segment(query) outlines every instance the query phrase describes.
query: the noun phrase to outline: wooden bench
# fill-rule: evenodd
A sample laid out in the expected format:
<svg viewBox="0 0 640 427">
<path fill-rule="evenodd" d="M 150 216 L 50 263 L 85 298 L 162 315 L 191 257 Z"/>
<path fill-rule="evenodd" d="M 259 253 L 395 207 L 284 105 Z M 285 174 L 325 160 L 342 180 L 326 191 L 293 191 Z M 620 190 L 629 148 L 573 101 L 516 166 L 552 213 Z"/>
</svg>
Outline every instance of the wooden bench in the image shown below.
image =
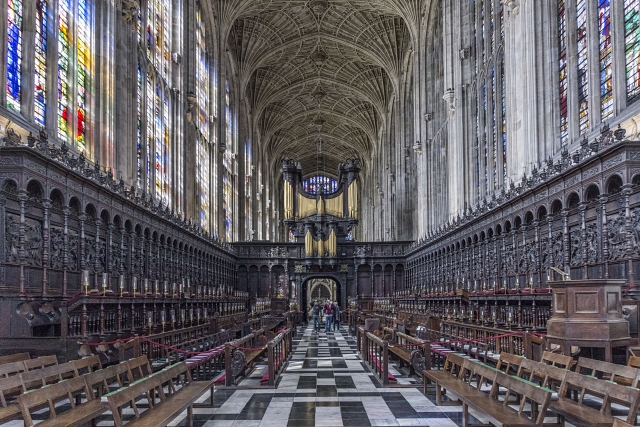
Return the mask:
<svg viewBox="0 0 640 427">
<path fill-rule="evenodd" d="M 571 369 L 575 364 L 575 360 L 570 356 L 554 353 L 549 351 L 545 351 L 542 356 L 541 362 L 546 363 L 552 366 L 560 367 L 566 369 Z"/>
<path fill-rule="evenodd" d="M 563 382 L 568 370 L 532 360 L 528 359 L 523 359 L 516 375 L 521 378 L 524 378 L 530 381 L 537 381 L 543 387 L 557 391 Z"/>
<path fill-rule="evenodd" d="M 509 376 L 499 371 L 493 371 L 492 367 L 474 362 L 469 362 L 464 366 L 469 368 L 475 376 L 481 377 L 475 380 L 479 386 L 481 380 L 492 380 L 492 386 L 489 394 L 481 393 L 480 395 L 468 393 L 460 396 L 463 404 L 463 427 L 468 426 L 469 407 L 483 414 L 493 425 L 501 427 L 514 426 L 542 426 L 551 397 L 552 391 L 539 387 L 534 384 L 516 377 Z M 509 406 L 509 397 L 515 394 L 521 403 L 516 411 Z M 524 411 L 527 400 L 532 407 L 530 418 Z M 507 390 L 503 400 L 500 400 L 500 387 Z"/>
<path fill-rule="evenodd" d="M 520 369 L 520 365 L 525 359 L 521 356 L 505 352 L 501 352 L 496 366 L 497 369 L 503 371 L 507 374 L 513 374 L 517 373 Z"/>
<path fill-rule="evenodd" d="M 15 399 L 21 391 L 22 382 L 19 374 L 4 378 L 0 378 L 0 423 L 6 422 L 20 418 L 21 412 L 16 400 Z"/>
<path fill-rule="evenodd" d="M 74 369 L 75 376 L 78 376 L 82 374 L 89 373 L 102 369 L 102 365 L 100 359 L 98 355 L 91 356 L 85 357 L 84 358 L 72 361 L 71 362 Z"/>
<path fill-rule="evenodd" d="M 39 411 L 44 404 L 49 406 L 49 419 L 36 423 L 40 427 L 69 427 L 80 426 L 94 420 L 94 419 L 108 410 L 99 400 L 93 399 L 83 377 L 76 377 L 58 383 L 24 393 L 18 396 L 18 401 L 26 427 L 34 427 L 31 411 Z M 56 414 L 55 402 L 67 399 L 72 409 Z M 74 396 L 83 392 L 87 397 L 87 401 L 80 405 L 76 405 Z"/>
<path fill-rule="evenodd" d="M 40 369 L 52 365 L 59 364 L 55 355 L 50 355 L 48 356 L 44 356 L 32 359 L 24 360 L 25 370 L 28 371 L 35 369 Z"/>
<path fill-rule="evenodd" d="M 17 362 L 31 359 L 30 354 L 31 353 L 25 352 L 21 353 L 17 353 L 9 355 L 1 356 L 0 357 L 0 365 L 2 365 L 8 363 Z"/>
<path fill-rule="evenodd" d="M 463 403 L 463 427 L 468 427 L 469 407 L 485 415 L 495 426 L 542 426 L 551 397 L 551 390 L 539 387 L 535 384 L 517 377 L 513 377 L 485 364 L 454 354 L 449 354 L 446 361 L 447 372 L 439 371 L 425 371 L 425 376 L 436 383 L 436 400 L 438 405 L 444 404 L 439 397 L 441 393 L 437 390 L 445 389 Z M 509 399 L 514 394 L 520 402 L 518 410 L 511 409 Z M 532 404 L 531 419 L 524 411 L 527 400 Z M 488 394 L 482 391 L 483 384 L 490 384 L 491 389 Z M 500 400 L 500 388 L 507 390 L 503 400 Z"/>
<path fill-rule="evenodd" d="M 129 370 L 129 383 L 146 377 L 152 374 L 153 370 L 148 359 L 146 355 L 143 355 L 138 357 L 130 359 L 125 361 Z"/>
<path fill-rule="evenodd" d="M 75 376 L 74 365 L 70 362 L 62 364 L 49 366 L 39 369 L 33 370 L 20 374 L 22 389 L 23 393 L 36 388 L 59 382 L 65 379 L 71 378 Z"/>
<path fill-rule="evenodd" d="M 213 401 L 213 381 L 191 381 L 188 367 L 184 362 L 166 368 L 153 374 L 146 378 L 136 381 L 128 387 L 122 388 L 104 396 L 112 413 L 115 427 L 123 427 L 122 408 L 127 405 L 131 406 L 136 417 L 124 424 L 129 427 L 165 427 L 186 409 L 188 426 L 193 427 L 193 409 L 195 401 L 209 391 Z M 139 412 L 136 400 L 142 396 L 146 397 L 151 408 L 143 412 Z M 178 390 L 175 378 L 182 383 L 182 387 Z M 169 392 L 165 393 L 163 387 L 166 383 Z"/>
<path fill-rule="evenodd" d="M 424 381 L 424 393 L 428 395 L 427 387 L 431 381 L 434 385 L 437 405 L 448 405 L 457 404 L 457 402 L 443 402 L 442 399 L 443 389 L 448 389 L 448 386 L 455 387 L 455 381 L 461 381 L 463 373 L 463 365 L 467 359 L 461 355 L 456 353 L 449 353 L 446 358 L 442 370 L 427 370 L 423 371 Z"/>
<path fill-rule="evenodd" d="M 6 377 L 20 373 L 25 371 L 26 369 L 24 365 L 24 361 L 22 360 L 20 361 L 16 361 L 7 363 L 0 365 L 0 377 Z"/>
<path fill-rule="evenodd" d="M 110 386 L 116 383 L 118 388 L 123 387 L 127 378 L 131 382 L 131 372 L 127 362 L 125 361 L 118 364 L 114 365 L 86 374 L 82 376 L 85 380 L 88 392 L 91 393 L 92 398 L 99 398 L 104 395 L 110 392 Z"/>
<path fill-rule="evenodd" d="M 611 402 L 614 401 L 618 405 L 628 406 L 629 410 L 626 421 L 634 425 L 640 399 L 640 390 L 572 372 L 568 370 L 558 393 L 558 400 L 552 403 L 549 408 L 558 414 L 558 423 L 564 423 L 565 417 L 580 424 L 601 427 L 611 427 L 615 419 L 611 414 Z M 600 410 L 595 409 L 587 405 L 590 395 L 598 399 L 603 398 Z M 578 393 L 577 400 L 568 398 L 569 393 L 574 391 Z"/>
<path fill-rule="evenodd" d="M 603 379 L 607 379 L 622 385 L 638 388 L 640 380 L 640 369 L 629 366 L 624 366 L 617 364 L 581 357 L 580 357 L 576 366 L 575 372 L 586 375 L 593 376 Z"/>
</svg>

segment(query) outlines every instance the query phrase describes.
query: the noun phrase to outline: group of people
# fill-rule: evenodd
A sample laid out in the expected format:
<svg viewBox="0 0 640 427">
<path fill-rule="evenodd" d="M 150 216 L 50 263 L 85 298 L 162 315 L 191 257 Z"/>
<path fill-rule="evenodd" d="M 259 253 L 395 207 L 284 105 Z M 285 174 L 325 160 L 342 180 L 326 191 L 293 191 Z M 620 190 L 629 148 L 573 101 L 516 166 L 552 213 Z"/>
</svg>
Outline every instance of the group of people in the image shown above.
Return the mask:
<svg viewBox="0 0 640 427">
<path fill-rule="evenodd" d="M 320 322 L 322 314 L 324 313 L 325 319 L 325 332 L 330 332 L 333 327 L 333 331 L 340 328 L 341 313 L 341 309 L 337 302 L 333 302 L 329 300 L 323 305 L 320 304 L 318 300 L 317 300 L 312 303 L 311 309 L 314 326 L 314 330 L 319 333 L 320 329 Z"/>
</svg>

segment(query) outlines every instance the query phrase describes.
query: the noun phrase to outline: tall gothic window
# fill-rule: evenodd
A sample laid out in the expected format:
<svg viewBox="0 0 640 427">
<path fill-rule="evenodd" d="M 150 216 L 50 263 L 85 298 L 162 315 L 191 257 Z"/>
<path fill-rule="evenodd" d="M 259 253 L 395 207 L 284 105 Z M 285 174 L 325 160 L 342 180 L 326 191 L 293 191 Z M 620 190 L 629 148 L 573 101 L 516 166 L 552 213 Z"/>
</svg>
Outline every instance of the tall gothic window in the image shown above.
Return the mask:
<svg viewBox="0 0 640 427">
<path fill-rule="evenodd" d="M 624 0 L 625 45 L 626 61 L 626 91 L 628 102 L 633 102 L 640 98 L 640 0 Z"/>
<path fill-rule="evenodd" d="M 589 125 L 589 63 L 588 65 L 587 9 L 586 0 L 577 0 L 577 37 L 578 71 L 578 91 L 579 113 L 579 129 L 581 135 L 587 132 Z"/>
<path fill-rule="evenodd" d="M 616 94 L 626 94 L 627 104 L 633 103 L 640 94 L 640 0 L 624 0 L 619 3 L 608 0 L 557 0 L 559 61 L 559 69 L 560 135 L 562 144 L 568 144 L 598 127 L 599 123 L 613 118 L 616 113 L 615 105 L 625 106 L 624 100 L 614 103 Z M 625 74 L 626 82 L 616 80 L 612 58 L 625 55 Z M 622 34 L 616 39 L 616 29 L 624 30 L 624 45 L 622 41 Z M 567 58 L 576 58 L 576 63 L 572 62 Z"/>
<path fill-rule="evenodd" d="M 561 143 L 565 145 L 568 141 L 569 135 L 568 104 L 568 87 L 567 64 L 567 25 L 565 0 L 558 0 L 558 31 L 559 53 L 559 73 L 560 93 L 559 97 L 560 101 L 560 131 Z"/>
<path fill-rule="evenodd" d="M 232 155 L 234 127 L 234 121 L 231 104 L 231 98 L 229 82 L 225 80 L 225 97 L 226 139 L 225 143 L 227 148 L 223 158 L 223 208 L 225 212 L 225 218 L 224 222 L 225 228 L 225 236 L 227 241 L 233 241 L 233 163 Z"/>
<path fill-rule="evenodd" d="M 196 55 L 197 59 L 196 76 L 198 115 L 197 125 L 199 133 L 197 139 L 197 181 L 199 189 L 200 225 L 209 232 L 211 223 L 210 218 L 210 182 L 211 178 L 210 157 L 210 139 L 209 135 L 210 119 L 210 74 L 209 61 L 206 46 L 206 32 L 199 6 L 196 13 Z"/>
<path fill-rule="evenodd" d="M 472 24 L 473 52 L 476 62 L 476 106 L 475 128 L 476 134 L 475 160 L 476 180 L 479 192 L 478 196 L 483 197 L 494 192 L 505 185 L 507 166 L 506 100 L 505 93 L 504 42 L 504 9 L 501 0 L 477 0 L 470 3 L 470 16 Z"/>
<path fill-rule="evenodd" d="M 69 0 L 60 0 L 58 14 L 59 35 L 58 44 L 58 76 L 57 80 L 58 90 L 58 95 L 57 99 L 58 105 L 58 137 L 63 140 L 68 141 L 70 136 L 71 130 L 69 125 L 70 115 L 70 86 L 69 82 L 71 78 L 70 72 L 71 54 L 71 49 L 70 45 L 71 41 L 70 26 L 71 17 Z"/>
<path fill-rule="evenodd" d="M 45 126 L 46 101 L 46 86 L 47 64 L 46 56 L 47 46 L 47 27 L 48 23 L 47 14 L 47 0 L 36 0 L 35 11 L 36 18 L 35 27 L 35 68 L 34 91 L 34 119 L 37 124 L 41 126 Z"/>
<path fill-rule="evenodd" d="M 91 22 L 90 11 L 87 0 L 78 0 L 73 3 L 69 0 L 60 0 L 58 6 L 58 74 L 57 78 L 58 94 L 57 98 L 58 108 L 58 137 L 66 141 L 76 140 L 79 149 L 84 150 L 88 147 L 86 138 L 88 95 L 90 88 L 91 46 Z M 71 74 L 74 67 L 76 71 L 76 75 Z"/>
<path fill-rule="evenodd" d="M 253 157 L 252 148 L 252 142 L 250 138 L 245 142 L 244 149 L 245 179 L 245 198 L 244 202 L 245 212 L 245 228 L 249 237 L 251 237 L 251 231 L 253 228 L 253 219 L 252 202 L 253 198 L 252 181 L 252 161 Z"/>
<path fill-rule="evenodd" d="M 173 103 L 171 65 L 171 32 L 173 21 L 173 8 L 170 0 L 146 0 L 138 13 L 138 39 L 140 52 L 137 76 L 137 91 L 136 102 L 138 123 L 137 128 L 138 139 L 136 148 L 138 188 L 166 205 L 173 203 L 179 212 L 179 200 L 174 200 L 179 192 L 174 186 L 174 176 L 173 165 L 180 165 L 179 159 L 174 159 L 173 137 L 179 134 L 178 126 L 173 123 Z M 179 177 L 179 171 L 174 175 Z"/>
<path fill-rule="evenodd" d="M 15 111 L 20 112 L 22 78 L 21 77 L 22 55 L 22 23 L 23 7 L 22 0 L 8 0 L 7 57 L 7 106 Z"/>
<path fill-rule="evenodd" d="M 611 27 L 611 15 L 610 0 L 599 0 L 599 47 L 600 59 L 601 81 L 601 105 L 602 119 L 604 120 L 613 114 L 613 97 L 612 74 L 612 60 Z"/>
</svg>

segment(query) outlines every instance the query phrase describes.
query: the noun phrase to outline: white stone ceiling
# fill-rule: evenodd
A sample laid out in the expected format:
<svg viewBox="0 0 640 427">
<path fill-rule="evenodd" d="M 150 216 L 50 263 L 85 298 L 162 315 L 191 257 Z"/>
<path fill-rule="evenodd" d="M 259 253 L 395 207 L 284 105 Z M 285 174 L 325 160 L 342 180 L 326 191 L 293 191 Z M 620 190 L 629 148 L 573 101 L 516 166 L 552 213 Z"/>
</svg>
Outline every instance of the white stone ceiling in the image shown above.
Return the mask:
<svg viewBox="0 0 640 427">
<path fill-rule="evenodd" d="M 336 173 L 338 164 L 350 156 L 358 156 L 366 167 L 372 153 L 376 152 L 382 132 L 388 127 L 389 107 L 398 93 L 411 49 L 414 30 L 424 14 L 426 0 L 210 0 L 219 19 L 241 91 L 241 96 L 246 99 L 263 152 L 276 164 L 285 156 L 301 161 L 304 174 L 315 172 L 317 167 L 330 173 Z M 320 138 L 322 146 L 321 159 L 317 155 Z"/>
</svg>

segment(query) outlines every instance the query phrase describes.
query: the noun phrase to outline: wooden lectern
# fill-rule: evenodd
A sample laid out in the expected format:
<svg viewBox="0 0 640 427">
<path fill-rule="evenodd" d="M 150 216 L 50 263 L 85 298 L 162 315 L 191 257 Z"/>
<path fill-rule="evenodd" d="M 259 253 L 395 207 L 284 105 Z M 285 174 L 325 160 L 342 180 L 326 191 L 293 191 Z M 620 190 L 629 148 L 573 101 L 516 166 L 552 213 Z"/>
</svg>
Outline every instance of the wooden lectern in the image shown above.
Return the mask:
<svg viewBox="0 0 640 427">
<path fill-rule="evenodd" d="M 556 344 L 560 345 L 564 354 L 568 354 L 571 346 L 598 348 L 605 348 L 605 361 L 611 362 L 613 347 L 628 347 L 630 343 L 629 322 L 622 317 L 621 294 L 621 288 L 625 284 L 625 280 L 590 279 L 592 280 L 573 280 L 549 282 L 553 295 L 553 316 L 547 323 L 547 336 L 548 344 Z"/>
</svg>

